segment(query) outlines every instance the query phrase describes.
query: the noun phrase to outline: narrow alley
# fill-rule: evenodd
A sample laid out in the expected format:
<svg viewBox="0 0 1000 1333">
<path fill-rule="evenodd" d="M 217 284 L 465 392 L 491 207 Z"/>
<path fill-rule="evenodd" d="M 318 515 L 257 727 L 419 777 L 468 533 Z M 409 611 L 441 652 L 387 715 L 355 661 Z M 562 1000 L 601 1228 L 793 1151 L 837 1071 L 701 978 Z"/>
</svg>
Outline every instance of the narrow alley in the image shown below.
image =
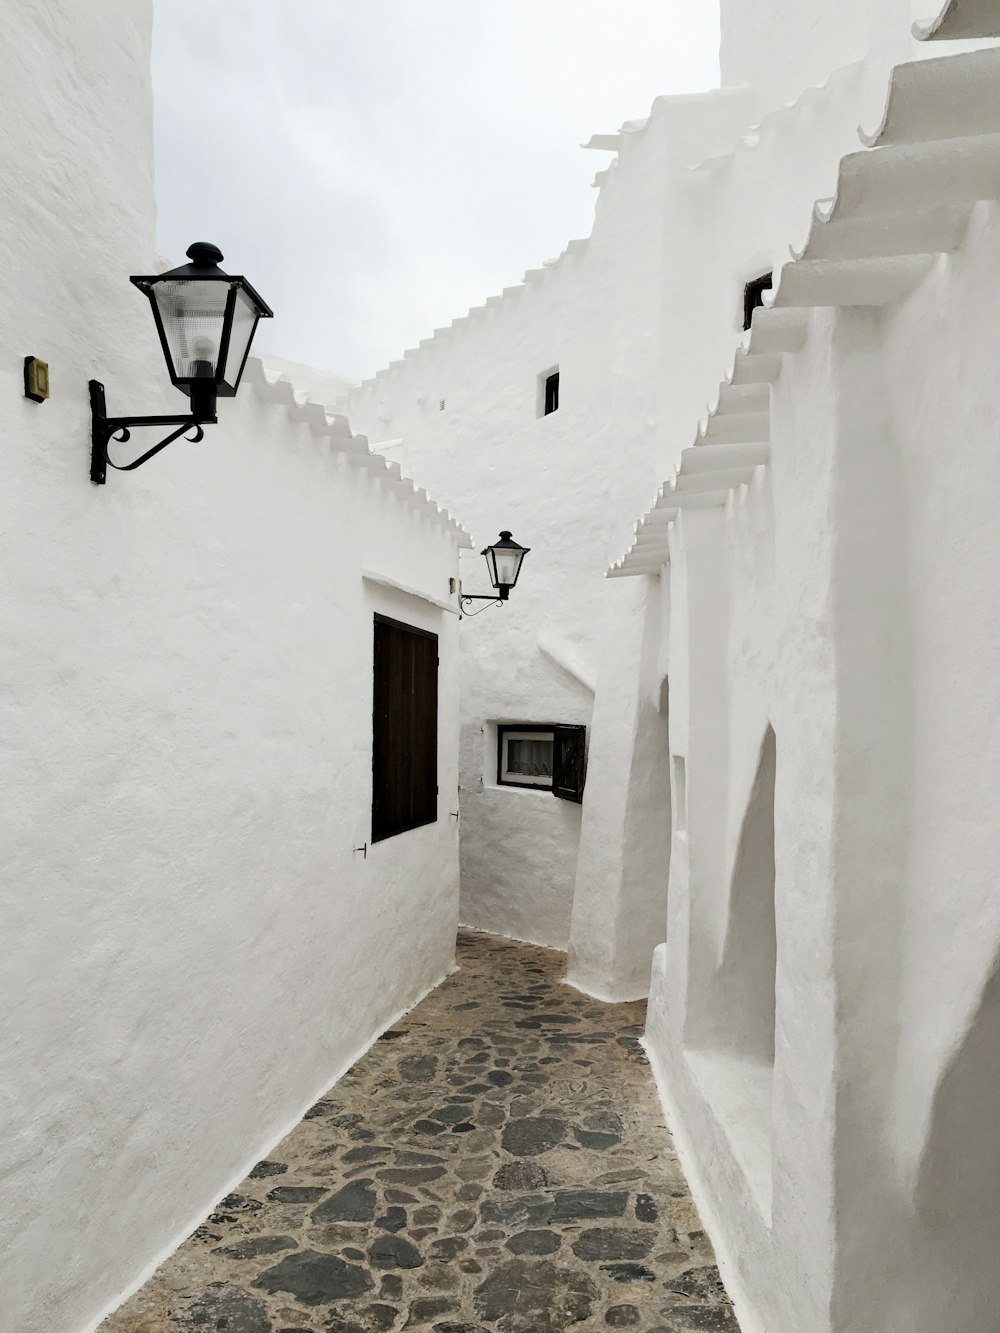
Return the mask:
<svg viewBox="0 0 1000 1333">
<path fill-rule="evenodd" d="M 133 1298 L 101 1325 L 102 1333 L 379 1333 L 419 1327 L 438 1333 L 547 1333 L 568 1328 L 635 1328 L 643 1333 L 740 1332 L 688 1191 L 641 1046 L 644 1003 L 603 1005 L 562 984 L 563 955 L 492 936 L 462 931 L 456 972 L 396 1027 L 388 1031 Z"/>
</svg>

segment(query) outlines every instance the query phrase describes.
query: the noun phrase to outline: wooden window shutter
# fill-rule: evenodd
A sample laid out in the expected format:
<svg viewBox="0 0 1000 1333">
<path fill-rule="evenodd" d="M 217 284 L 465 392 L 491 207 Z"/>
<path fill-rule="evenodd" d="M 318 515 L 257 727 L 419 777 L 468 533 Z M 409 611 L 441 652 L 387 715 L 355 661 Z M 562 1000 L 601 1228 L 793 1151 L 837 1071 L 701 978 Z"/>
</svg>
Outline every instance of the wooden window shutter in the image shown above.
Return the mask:
<svg viewBox="0 0 1000 1333">
<path fill-rule="evenodd" d="M 376 615 L 374 625 L 372 842 L 378 841 L 437 820 L 438 640 L 434 634 Z"/>
<path fill-rule="evenodd" d="M 580 803 L 583 799 L 586 765 L 586 727 L 579 725 L 556 725 L 554 729 L 553 794 L 562 799 Z"/>
</svg>

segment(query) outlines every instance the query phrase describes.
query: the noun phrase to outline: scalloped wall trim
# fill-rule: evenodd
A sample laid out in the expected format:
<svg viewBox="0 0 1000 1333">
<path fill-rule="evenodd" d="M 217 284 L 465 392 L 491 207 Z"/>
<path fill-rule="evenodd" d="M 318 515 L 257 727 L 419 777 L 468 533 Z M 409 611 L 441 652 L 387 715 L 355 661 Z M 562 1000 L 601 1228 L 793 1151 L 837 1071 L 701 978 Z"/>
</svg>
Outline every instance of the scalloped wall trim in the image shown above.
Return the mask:
<svg viewBox="0 0 1000 1333">
<path fill-rule="evenodd" d="M 907 298 L 935 266 L 940 256 L 961 246 L 973 208 L 982 201 L 1000 199 L 1000 103 L 994 94 L 1000 80 L 1000 48 L 899 65 L 892 70 L 882 124 L 873 135 L 858 131 L 864 149 L 841 159 L 836 197 L 814 203 L 808 240 L 776 274 L 775 284 L 737 348 L 715 404 L 697 429 L 693 447 L 682 452 L 680 469 L 659 490 L 652 507 L 636 525 L 629 550 L 607 572 L 607 577 L 657 574 L 669 560 L 669 525 L 687 508 L 727 505 L 768 459 L 770 385 L 781 375 L 784 356 L 793 355 L 805 344 L 812 310 L 821 307 L 893 305 Z"/>
<path fill-rule="evenodd" d="M 947 0 L 936 18 L 915 23 L 912 31 L 916 40 L 959 40 L 1000 37 L 1000 3 L 996 0 Z"/>
<path fill-rule="evenodd" d="M 296 388 L 287 374 L 270 375 L 259 357 L 250 357 L 243 378 L 254 390 L 259 401 L 284 405 L 290 420 L 307 425 L 312 435 L 327 442 L 334 451 L 342 453 L 355 465 L 373 474 L 387 490 L 400 496 L 406 504 L 452 535 L 460 548 L 471 548 L 473 544 L 469 534 L 454 517 L 434 501 L 422 487 L 403 475 L 399 464 L 371 451 L 366 437 L 352 434 L 346 417 L 329 411 Z"/>
</svg>

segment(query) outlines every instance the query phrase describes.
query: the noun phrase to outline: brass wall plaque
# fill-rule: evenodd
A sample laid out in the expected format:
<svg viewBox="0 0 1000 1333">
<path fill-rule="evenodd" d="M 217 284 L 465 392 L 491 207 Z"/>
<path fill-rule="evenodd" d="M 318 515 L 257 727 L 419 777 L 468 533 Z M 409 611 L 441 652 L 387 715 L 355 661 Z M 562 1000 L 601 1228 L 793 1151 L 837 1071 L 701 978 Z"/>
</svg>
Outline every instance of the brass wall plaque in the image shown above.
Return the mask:
<svg viewBox="0 0 1000 1333">
<path fill-rule="evenodd" d="M 24 362 L 24 396 L 36 402 L 41 402 L 49 399 L 49 368 L 47 363 L 34 356 L 26 356 Z"/>
</svg>

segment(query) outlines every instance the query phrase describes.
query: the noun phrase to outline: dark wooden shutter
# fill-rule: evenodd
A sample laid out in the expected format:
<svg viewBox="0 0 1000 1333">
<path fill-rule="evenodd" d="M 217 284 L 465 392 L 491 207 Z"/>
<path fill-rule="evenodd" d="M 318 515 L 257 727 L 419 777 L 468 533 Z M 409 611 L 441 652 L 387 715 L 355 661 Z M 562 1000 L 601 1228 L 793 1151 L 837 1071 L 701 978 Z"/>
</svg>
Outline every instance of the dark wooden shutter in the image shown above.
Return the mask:
<svg viewBox="0 0 1000 1333">
<path fill-rule="evenodd" d="M 374 842 L 437 820 L 438 641 L 435 635 L 376 614 L 374 628 L 373 765 L 372 838 Z"/>
<path fill-rule="evenodd" d="M 563 799 L 580 803 L 583 799 L 586 763 L 586 727 L 578 725 L 558 725 L 554 727 L 553 794 Z"/>
</svg>

